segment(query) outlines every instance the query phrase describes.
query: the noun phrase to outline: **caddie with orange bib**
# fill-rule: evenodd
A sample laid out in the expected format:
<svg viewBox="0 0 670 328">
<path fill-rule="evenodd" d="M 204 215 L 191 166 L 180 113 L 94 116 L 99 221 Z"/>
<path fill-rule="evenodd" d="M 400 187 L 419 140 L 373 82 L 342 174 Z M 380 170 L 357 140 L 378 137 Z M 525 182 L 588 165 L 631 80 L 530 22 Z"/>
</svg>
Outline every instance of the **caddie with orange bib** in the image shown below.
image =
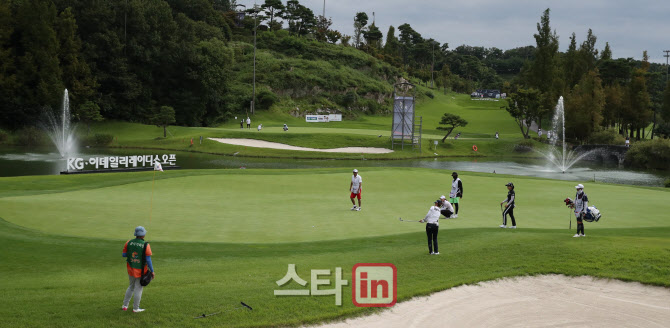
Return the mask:
<svg viewBox="0 0 670 328">
<path fill-rule="evenodd" d="M 135 227 L 135 234 L 136 238 L 128 241 L 124 246 L 122 256 L 126 258 L 127 266 L 127 270 L 129 278 L 129 286 L 125 294 L 122 310 L 126 311 L 129 305 L 130 299 L 134 296 L 133 312 L 141 312 L 145 310 L 139 307 L 142 295 L 143 287 L 140 283 L 140 279 L 147 270 L 151 271 L 152 279 L 155 275 L 151 259 L 152 252 L 149 244 L 144 239 L 147 230 L 141 226 Z M 146 261 L 142 261 L 143 253 L 146 257 Z"/>
</svg>

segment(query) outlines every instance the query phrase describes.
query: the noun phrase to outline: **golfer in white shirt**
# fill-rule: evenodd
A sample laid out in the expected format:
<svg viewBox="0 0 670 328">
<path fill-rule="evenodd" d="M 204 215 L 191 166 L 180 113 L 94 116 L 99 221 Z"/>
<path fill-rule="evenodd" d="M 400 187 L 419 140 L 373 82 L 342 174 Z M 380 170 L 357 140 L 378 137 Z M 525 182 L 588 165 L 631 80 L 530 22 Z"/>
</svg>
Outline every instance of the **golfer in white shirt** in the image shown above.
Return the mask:
<svg viewBox="0 0 670 328">
<path fill-rule="evenodd" d="M 441 202 L 440 206 L 440 210 L 441 214 L 445 216 L 445 218 L 450 219 L 454 212 L 454 210 L 451 204 L 446 198 L 443 194 L 440 198 Z"/>
<path fill-rule="evenodd" d="M 358 170 L 354 169 L 349 190 L 351 191 L 350 198 L 353 206 L 351 210 L 354 211 L 361 211 L 361 203 L 362 181 L 362 177 L 358 174 Z M 358 200 L 358 207 L 354 200 L 355 196 Z"/>
<path fill-rule="evenodd" d="M 437 236 L 439 231 L 439 227 L 440 207 L 443 201 L 439 199 L 434 202 L 434 204 L 429 210 L 427 214 L 424 219 L 418 222 L 426 222 L 426 231 L 428 243 L 429 255 L 439 255 L 438 246 Z"/>
</svg>

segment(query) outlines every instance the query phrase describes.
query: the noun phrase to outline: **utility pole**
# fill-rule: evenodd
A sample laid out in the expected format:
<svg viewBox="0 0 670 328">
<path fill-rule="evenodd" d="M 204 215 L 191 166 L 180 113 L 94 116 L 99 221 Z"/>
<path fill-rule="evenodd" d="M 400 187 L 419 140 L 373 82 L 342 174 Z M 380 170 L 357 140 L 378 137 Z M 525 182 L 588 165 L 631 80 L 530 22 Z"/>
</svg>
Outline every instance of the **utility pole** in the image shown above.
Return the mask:
<svg viewBox="0 0 670 328">
<path fill-rule="evenodd" d="M 325 20 L 326 15 L 325 17 L 325 10 L 326 0 L 324 0 L 323 7 L 323 14 L 322 16 Z"/>
<path fill-rule="evenodd" d="M 664 56 L 666 59 L 666 86 L 667 88 L 668 78 L 668 60 L 670 57 L 670 50 L 664 50 L 665 54 Z M 652 140 L 654 137 L 654 135 L 656 123 L 656 109 L 654 109 L 653 125 L 652 129 L 651 138 Z"/>
<path fill-rule="evenodd" d="M 670 57 L 670 50 L 664 50 L 665 54 L 664 56 L 666 59 L 666 84 L 668 81 L 668 60 Z"/>
<path fill-rule="evenodd" d="M 255 102 L 256 80 L 256 48 L 257 26 L 258 28 L 257 19 L 258 7 L 255 1 L 254 6 L 254 47 L 253 70 L 253 90 L 252 94 L 251 107 L 250 107 L 252 116 L 254 113 L 255 115 Z"/>
<path fill-rule="evenodd" d="M 434 50 L 435 42 L 433 39 L 432 46 L 432 57 L 431 74 L 431 90 L 434 86 Z"/>
</svg>

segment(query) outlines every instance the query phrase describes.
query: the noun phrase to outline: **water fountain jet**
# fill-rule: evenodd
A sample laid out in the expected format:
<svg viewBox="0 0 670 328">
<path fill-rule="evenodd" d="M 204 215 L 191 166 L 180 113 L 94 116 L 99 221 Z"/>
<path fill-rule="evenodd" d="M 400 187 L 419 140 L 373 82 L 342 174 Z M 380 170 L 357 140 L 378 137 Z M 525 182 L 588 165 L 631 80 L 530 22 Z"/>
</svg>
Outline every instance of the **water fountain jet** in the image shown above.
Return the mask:
<svg viewBox="0 0 670 328">
<path fill-rule="evenodd" d="M 44 119 L 40 124 L 54 144 L 57 148 L 59 153 L 62 158 L 66 158 L 68 154 L 72 154 L 76 153 L 76 147 L 75 136 L 76 126 L 71 123 L 71 118 L 69 104 L 69 97 L 68 90 L 65 88 L 62 103 L 62 110 L 61 117 L 57 118 L 51 110 L 45 110 Z"/>
</svg>

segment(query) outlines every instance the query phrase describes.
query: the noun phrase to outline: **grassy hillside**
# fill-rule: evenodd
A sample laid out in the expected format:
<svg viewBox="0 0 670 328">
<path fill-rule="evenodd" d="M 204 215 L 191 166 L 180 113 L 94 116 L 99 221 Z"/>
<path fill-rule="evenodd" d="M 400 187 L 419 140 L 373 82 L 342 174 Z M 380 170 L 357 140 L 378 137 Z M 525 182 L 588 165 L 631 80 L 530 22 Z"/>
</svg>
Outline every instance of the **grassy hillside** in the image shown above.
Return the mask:
<svg viewBox="0 0 670 328">
<path fill-rule="evenodd" d="M 375 113 L 388 111 L 391 107 L 390 100 L 394 84 L 403 73 L 390 65 L 354 48 L 330 44 L 288 35 L 287 31 L 261 32 L 257 41 L 256 68 L 256 84 L 258 100 L 257 110 L 266 110 L 274 107 L 283 112 L 294 112 L 294 114 L 315 113 L 317 109 L 329 109 L 342 111 L 346 116 L 353 117 L 363 113 Z M 240 41 L 230 43 L 235 50 L 235 63 L 232 68 L 231 79 L 235 82 L 230 94 L 226 95 L 227 99 L 244 103 L 235 114 L 244 113 L 252 97 L 253 77 L 253 44 Z"/>
</svg>

